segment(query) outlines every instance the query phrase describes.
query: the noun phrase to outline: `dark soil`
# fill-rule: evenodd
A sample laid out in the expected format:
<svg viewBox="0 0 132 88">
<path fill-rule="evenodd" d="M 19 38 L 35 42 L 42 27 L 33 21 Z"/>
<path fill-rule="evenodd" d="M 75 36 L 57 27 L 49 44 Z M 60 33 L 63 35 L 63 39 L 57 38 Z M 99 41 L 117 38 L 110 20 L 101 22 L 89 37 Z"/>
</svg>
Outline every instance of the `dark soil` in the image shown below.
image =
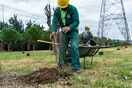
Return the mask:
<svg viewBox="0 0 132 88">
<path fill-rule="evenodd" d="M 58 72 L 56 68 L 44 68 L 42 69 L 38 70 L 40 71 L 36 71 L 34 72 L 20 77 L 20 80 L 25 83 L 30 84 L 42 84 L 53 83 L 57 81 L 59 80 L 57 79 L 63 78 L 61 77 L 66 78 L 67 78 L 73 75 L 71 74 L 69 74 L 65 72 L 63 74 Z"/>
</svg>

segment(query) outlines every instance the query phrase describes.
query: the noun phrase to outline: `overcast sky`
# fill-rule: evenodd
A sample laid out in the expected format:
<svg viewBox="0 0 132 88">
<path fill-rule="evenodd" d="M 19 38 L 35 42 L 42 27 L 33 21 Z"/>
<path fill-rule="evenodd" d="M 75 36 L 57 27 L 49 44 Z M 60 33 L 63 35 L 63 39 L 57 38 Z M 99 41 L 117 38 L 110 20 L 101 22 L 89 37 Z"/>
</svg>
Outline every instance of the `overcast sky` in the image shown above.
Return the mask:
<svg viewBox="0 0 132 88">
<path fill-rule="evenodd" d="M 4 21 L 8 21 L 9 18 L 13 16 L 14 12 L 16 14 L 18 14 L 18 19 L 22 19 L 25 23 L 26 22 L 30 19 L 32 19 L 36 23 L 44 25 L 47 29 L 46 18 L 46 17 L 44 13 L 44 8 L 47 3 L 51 3 L 52 8 L 57 6 L 56 0 L 0 0 L 0 21 L 2 21 L 3 20 L 2 9 L 2 4 L 4 4 L 4 17 Z M 91 31 L 93 34 L 93 35 L 97 36 L 99 20 L 101 4 L 102 0 L 70 0 L 70 4 L 76 6 L 79 12 L 80 22 L 79 29 L 79 33 L 82 33 L 84 30 L 85 25 L 87 25 L 91 27 Z M 132 4 L 132 0 L 123 0 L 124 4 L 128 26 L 129 26 L 130 34 L 132 36 Z M 107 37 L 109 37 L 113 39 L 123 39 L 123 38 L 119 30 L 116 29 L 116 32 L 112 27 Z"/>
</svg>

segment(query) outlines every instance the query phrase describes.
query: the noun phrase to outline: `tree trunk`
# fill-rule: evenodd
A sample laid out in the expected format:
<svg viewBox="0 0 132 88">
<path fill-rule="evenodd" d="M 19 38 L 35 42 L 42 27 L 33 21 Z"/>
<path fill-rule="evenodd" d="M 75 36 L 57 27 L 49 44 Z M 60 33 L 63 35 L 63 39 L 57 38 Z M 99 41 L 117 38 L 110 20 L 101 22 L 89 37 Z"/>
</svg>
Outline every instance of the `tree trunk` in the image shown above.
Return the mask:
<svg viewBox="0 0 132 88">
<path fill-rule="evenodd" d="M 8 51 L 10 51 L 10 43 L 8 43 Z"/>
<path fill-rule="evenodd" d="M 33 51 L 35 51 L 35 41 L 33 44 Z"/>
<path fill-rule="evenodd" d="M 27 50 L 30 51 L 30 43 L 28 41 L 27 46 Z"/>
</svg>

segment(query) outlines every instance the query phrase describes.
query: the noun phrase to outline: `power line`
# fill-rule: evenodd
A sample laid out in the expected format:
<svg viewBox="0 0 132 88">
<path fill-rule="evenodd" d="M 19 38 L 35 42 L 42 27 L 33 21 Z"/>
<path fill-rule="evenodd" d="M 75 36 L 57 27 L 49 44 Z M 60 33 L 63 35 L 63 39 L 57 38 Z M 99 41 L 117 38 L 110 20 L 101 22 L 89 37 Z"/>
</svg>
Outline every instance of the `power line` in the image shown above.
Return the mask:
<svg viewBox="0 0 132 88">
<path fill-rule="evenodd" d="M 31 18 L 36 20 L 40 20 L 45 19 L 45 17 L 41 15 L 38 15 L 33 13 L 27 12 L 23 10 L 15 8 L 2 4 L 0 4 L 0 6 L 2 6 L 0 10 L 2 10 L 4 14 L 5 10 L 7 12 L 13 13 L 17 15 L 26 17 Z M 2 16 L 3 18 L 5 17 L 3 16 Z M 4 8 L 4 9 L 3 10 L 3 8 Z"/>
</svg>

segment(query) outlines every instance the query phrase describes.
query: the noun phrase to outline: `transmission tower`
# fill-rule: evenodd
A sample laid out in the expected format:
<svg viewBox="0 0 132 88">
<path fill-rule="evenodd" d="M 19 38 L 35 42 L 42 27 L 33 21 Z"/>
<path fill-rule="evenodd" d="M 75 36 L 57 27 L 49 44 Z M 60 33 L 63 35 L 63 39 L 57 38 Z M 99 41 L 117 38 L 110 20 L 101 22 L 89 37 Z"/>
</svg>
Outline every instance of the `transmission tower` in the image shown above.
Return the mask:
<svg viewBox="0 0 132 88">
<path fill-rule="evenodd" d="M 99 22 L 98 31 L 98 37 L 103 37 L 107 36 L 112 25 L 114 22 L 117 26 L 117 27 L 123 36 L 127 43 L 130 43 L 130 34 L 128 26 L 126 17 L 125 12 L 124 6 L 123 5 L 123 1 L 121 0 L 102 0 L 101 9 Z M 116 32 L 116 29 L 115 30 Z"/>
</svg>

